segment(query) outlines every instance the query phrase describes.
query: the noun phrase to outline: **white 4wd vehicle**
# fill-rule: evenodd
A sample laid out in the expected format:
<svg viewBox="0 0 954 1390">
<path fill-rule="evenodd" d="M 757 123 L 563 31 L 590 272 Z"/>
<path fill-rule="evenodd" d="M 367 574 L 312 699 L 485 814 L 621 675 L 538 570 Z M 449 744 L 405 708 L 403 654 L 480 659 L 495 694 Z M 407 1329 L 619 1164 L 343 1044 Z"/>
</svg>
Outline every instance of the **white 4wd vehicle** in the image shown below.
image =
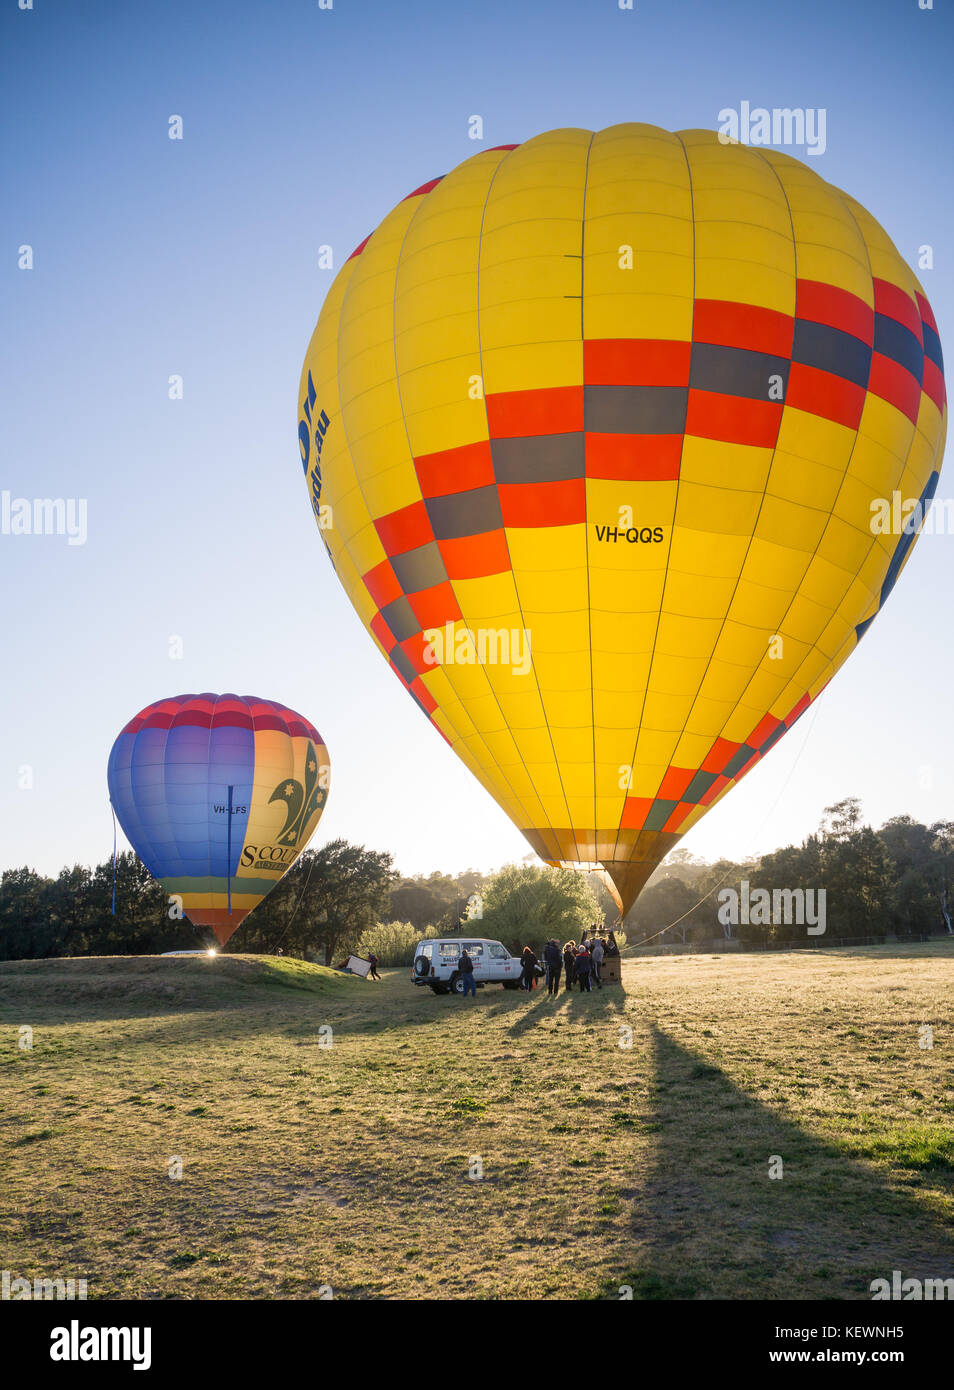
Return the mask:
<svg viewBox="0 0 954 1390">
<path fill-rule="evenodd" d="M 458 965 L 461 952 L 465 947 L 473 963 L 475 984 L 480 988 L 488 983 L 501 983 L 505 988 L 514 989 L 519 987 L 522 970 L 520 958 L 511 955 L 499 941 L 479 938 L 463 939 L 458 937 L 446 939 L 434 938 L 420 941 L 416 947 L 411 979 L 415 985 L 427 985 L 436 993 L 463 993 L 463 984 Z"/>
</svg>

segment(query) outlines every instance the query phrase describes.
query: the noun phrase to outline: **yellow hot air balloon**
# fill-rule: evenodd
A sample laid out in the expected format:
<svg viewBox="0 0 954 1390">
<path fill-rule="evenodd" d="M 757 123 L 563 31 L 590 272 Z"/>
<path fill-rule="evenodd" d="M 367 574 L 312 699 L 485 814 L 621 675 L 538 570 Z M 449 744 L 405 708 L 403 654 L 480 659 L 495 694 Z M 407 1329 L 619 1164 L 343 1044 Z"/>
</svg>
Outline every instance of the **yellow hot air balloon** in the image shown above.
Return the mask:
<svg viewBox="0 0 954 1390">
<path fill-rule="evenodd" d="M 800 717 L 850 654 L 896 580 L 937 483 L 947 416 L 937 325 L 919 282 L 873 217 L 804 164 L 780 152 L 725 142 L 715 133 L 626 124 L 595 132 L 567 128 L 477 154 L 400 202 L 343 266 L 329 292 L 304 360 L 298 431 L 309 496 L 334 567 L 363 623 L 423 711 L 546 861 L 606 870 L 626 911 L 662 857 Z"/>
</svg>

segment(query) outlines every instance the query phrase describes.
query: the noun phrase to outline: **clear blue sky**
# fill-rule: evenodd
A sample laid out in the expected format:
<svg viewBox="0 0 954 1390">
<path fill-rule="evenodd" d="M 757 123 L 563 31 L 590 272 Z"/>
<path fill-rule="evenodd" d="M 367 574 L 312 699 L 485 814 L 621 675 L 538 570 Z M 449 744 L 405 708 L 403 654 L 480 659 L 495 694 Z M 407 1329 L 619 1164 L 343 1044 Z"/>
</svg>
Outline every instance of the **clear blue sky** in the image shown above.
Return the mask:
<svg viewBox="0 0 954 1390">
<path fill-rule="evenodd" d="M 632 13 L 610 0 L 336 0 L 330 12 L 313 0 L 135 0 L 36 0 L 32 13 L 7 0 L 0 19 L 3 124 L 2 295 L 4 434 L 0 486 L 15 495 L 87 499 L 88 543 L 70 547 L 61 536 L 0 536 L 3 637 L 0 737 L 0 867 L 100 861 L 112 850 L 105 761 L 117 731 L 142 706 L 169 693 L 228 690 L 274 698 L 303 712 L 326 737 L 333 763 L 331 798 L 315 842 L 338 835 L 393 852 L 402 871 L 493 867 L 528 853 L 525 841 L 421 716 L 366 636 L 328 565 L 310 511 L 298 458 L 296 396 L 302 356 L 332 274 L 317 267 L 317 247 L 331 243 L 338 264 L 403 195 L 474 153 L 467 118 L 482 115 L 487 145 L 518 142 L 550 128 L 645 120 L 670 128 L 715 127 L 724 106 L 826 107 L 829 148 L 812 166 L 863 202 L 913 263 L 922 243 L 935 247 L 936 269 L 921 273 L 942 333 L 954 322 L 952 132 L 954 28 L 949 0 L 923 12 L 915 0 L 803 0 L 789 7 L 752 0 L 638 0 Z M 816 708 L 682 844 L 703 856 L 739 855 L 803 838 L 831 800 L 855 793 L 875 823 L 903 811 L 929 821 L 954 814 L 952 537 L 924 537 L 882 614 Z M 34 247 L 35 269 L 18 270 L 17 247 Z M 184 399 L 167 399 L 169 375 L 184 377 Z M 185 124 L 181 143 L 166 136 L 172 114 Z M 33 768 L 33 789 L 17 786 L 23 765 Z M 170 637 L 182 638 L 184 658 L 170 659 Z"/>
</svg>

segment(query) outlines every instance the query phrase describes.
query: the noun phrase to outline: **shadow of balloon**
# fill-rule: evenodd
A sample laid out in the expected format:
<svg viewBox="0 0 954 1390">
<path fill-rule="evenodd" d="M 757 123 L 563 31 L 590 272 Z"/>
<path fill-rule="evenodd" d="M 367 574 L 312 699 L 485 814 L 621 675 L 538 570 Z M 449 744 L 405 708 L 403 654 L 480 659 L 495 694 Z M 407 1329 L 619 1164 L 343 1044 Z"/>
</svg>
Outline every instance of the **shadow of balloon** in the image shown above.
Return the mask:
<svg viewBox="0 0 954 1390">
<path fill-rule="evenodd" d="M 637 1250 L 628 1269 L 600 1289 L 599 1296 L 617 1298 L 626 1284 L 636 1299 L 871 1299 L 870 1281 L 901 1271 L 903 1277 L 948 1278 L 954 1275 L 954 1232 L 929 1208 L 928 1201 L 897 1189 L 906 1176 L 889 1179 L 885 1172 L 808 1133 L 797 1124 L 741 1091 L 721 1070 L 653 1028 L 655 1056 L 655 1114 L 646 1126 L 656 1134 L 653 1163 L 643 1182 L 622 1194 L 632 1201 L 632 1233 Z M 954 1193 L 952 1174 L 945 1172 L 940 1182 Z M 770 1178 L 771 1163 L 783 1176 Z"/>
<path fill-rule="evenodd" d="M 624 1010 L 627 995 L 622 985 L 614 985 L 582 994 L 575 988 L 571 993 L 562 988 L 556 997 L 548 996 L 544 987 L 535 991 L 529 1000 L 525 992 L 506 992 L 505 996 L 491 1004 L 489 1011 L 492 1017 L 516 1013 L 517 1019 L 508 1030 L 510 1036 L 517 1036 L 567 1010 L 570 1017 L 586 1020 L 595 1020 Z"/>
</svg>

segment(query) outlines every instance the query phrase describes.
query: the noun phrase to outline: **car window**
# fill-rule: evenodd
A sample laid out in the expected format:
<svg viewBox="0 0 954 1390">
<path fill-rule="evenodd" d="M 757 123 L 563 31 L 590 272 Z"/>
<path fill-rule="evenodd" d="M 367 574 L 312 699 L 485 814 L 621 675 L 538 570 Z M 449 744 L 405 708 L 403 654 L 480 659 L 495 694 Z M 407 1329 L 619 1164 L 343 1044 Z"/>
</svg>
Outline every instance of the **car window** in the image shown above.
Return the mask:
<svg viewBox="0 0 954 1390">
<path fill-rule="evenodd" d="M 464 943 L 464 948 L 472 957 L 483 955 L 484 948 L 482 943 Z"/>
<path fill-rule="evenodd" d="M 488 949 L 490 956 L 494 958 L 506 958 L 508 955 L 506 948 L 499 944 L 491 944 Z"/>
<path fill-rule="evenodd" d="M 433 947 L 431 943 L 426 943 L 423 948 L 422 953 L 426 958 L 431 959 L 433 954 Z"/>
<path fill-rule="evenodd" d="M 460 953 L 460 945 L 456 942 L 440 942 L 440 954 L 442 958 L 451 958 L 456 959 Z"/>
</svg>

